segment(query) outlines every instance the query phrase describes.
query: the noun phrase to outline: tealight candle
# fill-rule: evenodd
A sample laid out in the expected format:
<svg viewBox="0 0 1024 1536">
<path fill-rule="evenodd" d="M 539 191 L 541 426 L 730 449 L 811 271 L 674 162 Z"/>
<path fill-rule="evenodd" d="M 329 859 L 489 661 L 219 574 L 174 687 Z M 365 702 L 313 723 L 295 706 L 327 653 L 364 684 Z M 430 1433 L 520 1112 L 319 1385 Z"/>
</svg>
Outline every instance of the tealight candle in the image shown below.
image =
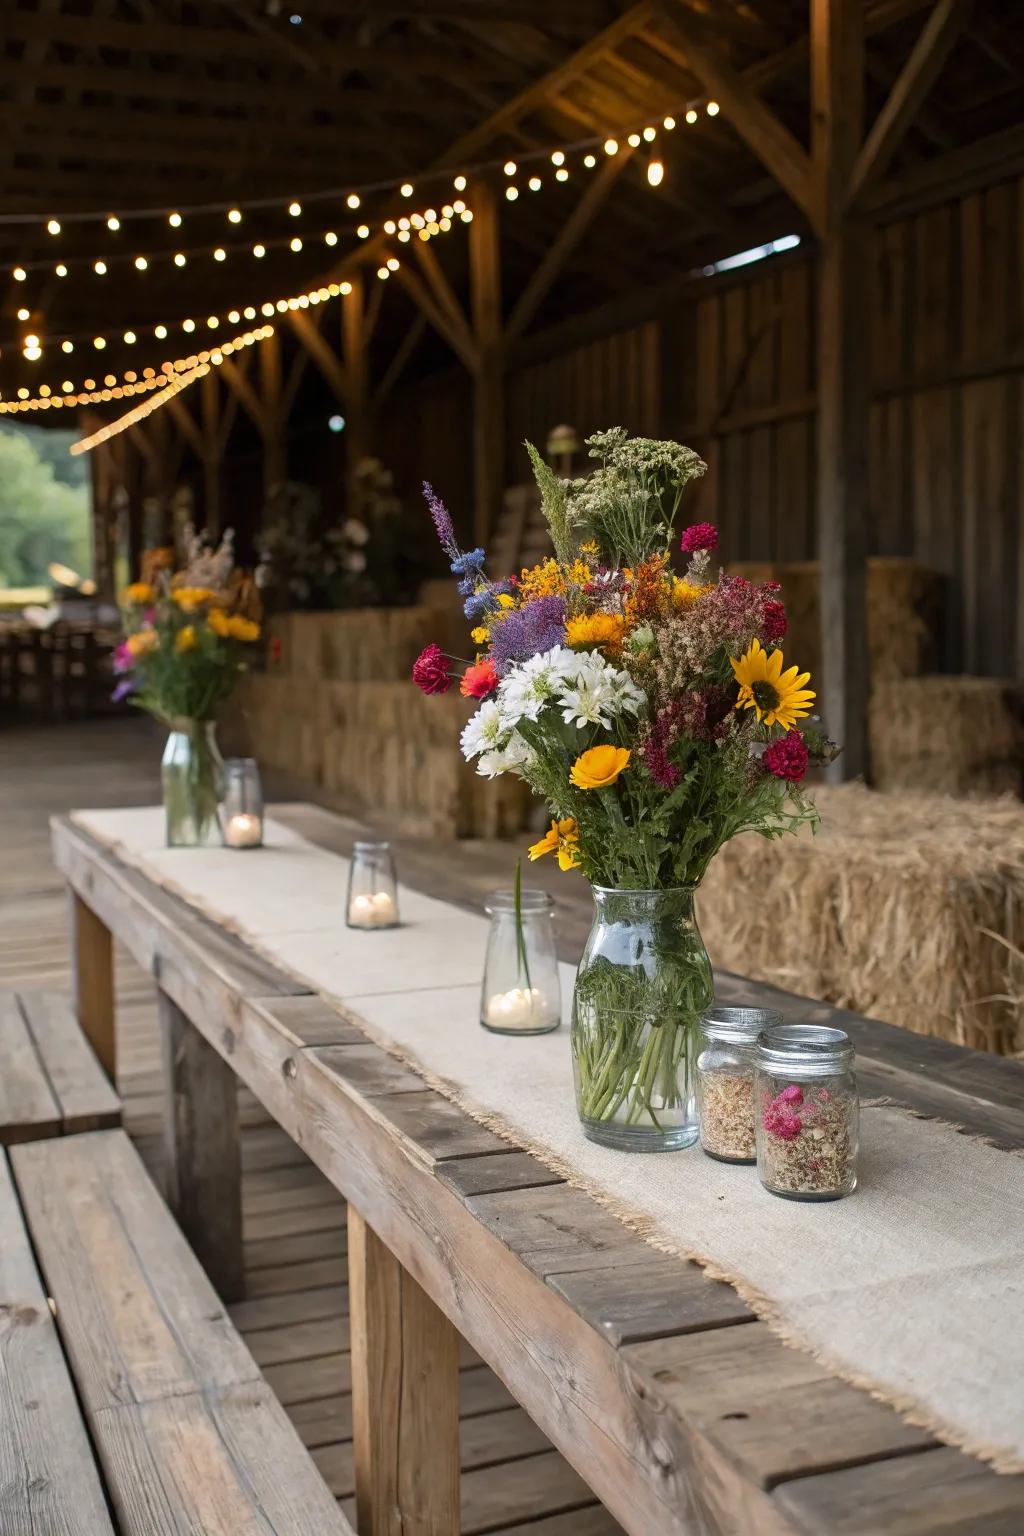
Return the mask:
<svg viewBox="0 0 1024 1536">
<path fill-rule="evenodd" d="M 508 1030 L 519 1028 L 533 1030 L 540 1024 L 546 1025 L 550 1022 L 547 1002 L 537 988 L 516 987 L 504 992 L 497 992 L 489 998 L 485 1007 L 485 1020 L 489 1025 Z"/>
<path fill-rule="evenodd" d="M 488 897 L 485 908 L 491 918 L 481 995 L 480 1022 L 487 1029 L 497 1033 L 530 1035 L 548 1032 L 559 1028 L 561 1007 L 559 976 L 552 921 L 552 901 L 545 891 L 522 888 L 517 899 L 515 891 L 494 892 Z"/>
<path fill-rule="evenodd" d="M 355 843 L 350 874 L 346 910 L 348 927 L 366 930 L 395 927 L 399 924 L 398 895 L 394 866 L 390 848 L 387 843 L 360 842 Z"/>
<path fill-rule="evenodd" d="M 224 830 L 224 841 L 227 846 L 233 848 L 247 848 L 260 846 L 262 839 L 262 823 L 259 817 L 250 813 L 239 813 L 228 818 Z"/>
<path fill-rule="evenodd" d="M 394 926 L 396 919 L 396 909 L 394 901 L 389 893 L 384 890 L 371 894 L 359 894 L 352 897 L 349 905 L 348 920 L 350 926 L 368 928 Z"/>
</svg>

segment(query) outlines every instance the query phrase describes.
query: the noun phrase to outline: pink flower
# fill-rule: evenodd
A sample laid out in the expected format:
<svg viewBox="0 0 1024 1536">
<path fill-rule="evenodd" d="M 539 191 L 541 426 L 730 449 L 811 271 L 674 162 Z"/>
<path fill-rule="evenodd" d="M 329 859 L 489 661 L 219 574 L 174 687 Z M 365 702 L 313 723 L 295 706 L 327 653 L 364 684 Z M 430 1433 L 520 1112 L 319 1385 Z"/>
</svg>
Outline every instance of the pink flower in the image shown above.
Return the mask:
<svg viewBox="0 0 1024 1536">
<path fill-rule="evenodd" d="M 465 697 L 484 699 L 495 691 L 498 685 L 498 676 L 493 662 L 489 657 L 468 667 L 460 682 L 460 693 Z"/>
<path fill-rule="evenodd" d="M 810 755 L 799 731 L 793 730 L 780 739 L 773 742 L 767 747 L 762 757 L 762 763 L 765 769 L 776 777 L 792 782 L 799 782 L 805 776 Z"/>
<path fill-rule="evenodd" d="M 705 522 L 689 526 L 682 534 L 680 544 L 681 551 L 688 554 L 700 551 L 712 551 L 717 548 L 719 540 L 718 532 L 713 524 Z"/>
<path fill-rule="evenodd" d="M 761 626 L 761 639 L 765 642 L 771 642 L 781 640 L 786 635 L 788 627 L 788 620 L 785 608 L 781 602 L 774 599 L 768 599 L 763 606 L 763 618 Z"/>
<path fill-rule="evenodd" d="M 802 1088 L 797 1084 L 789 1084 L 777 1097 L 777 1102 L 781 1101 L 782 1103 L 799 1105 L 803 1103 L 804 1096 Z"/>
<path fill-rule="evenodd" d="M 131 671 L 134 665 L 134 660 L 126 640 L 120 643 L 116 648 L 113 655 L 112 664 L 115 675 L 119 675 Z"/>
<path fill-rule="evenodd" d="M 447 658 L 435 642 L 425 648 L 415 662 L 412 671 L 412 679 L 424 693 L 430 695 L 446 693 L 451 686 L 452 678 L 449 671 Z"/>
</svg>

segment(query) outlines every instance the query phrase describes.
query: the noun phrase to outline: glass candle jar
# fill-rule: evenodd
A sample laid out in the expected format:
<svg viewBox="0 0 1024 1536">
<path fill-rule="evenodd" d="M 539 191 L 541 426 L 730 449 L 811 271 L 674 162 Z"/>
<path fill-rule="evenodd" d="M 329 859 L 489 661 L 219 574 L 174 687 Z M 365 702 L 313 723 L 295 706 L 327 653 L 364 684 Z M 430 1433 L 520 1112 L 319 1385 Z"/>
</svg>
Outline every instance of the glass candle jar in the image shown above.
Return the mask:
<svg viewBox="0 0 1024 1536">
<path fill-rule="evenodd" d="M 756 1160 L 754 1092 L 754 1058 L 758 1037 L 763 1031 L 782 1024 L 782 1015 L 774 1010 L 746 1007 L 717 1006 L 705 1011 L 700 1022 L 700 1047 L 696 1077 L 700 1122 L 699 1133 L 701 1147 L 709 1156 L 727 1162 L 752 1163 Z"/>
<path fill-rule="evenodd" d="M 221 807 L 221 823 L 225 847 L 236 849 L 257 848 L 263 846 L 264 806 L 259 770 L 254 758 L 233 758 L 224 763 L 224 789 Z"/>
<path fill-rule="evenodd" d="M 349 877 L 346 913 L 347 927 L 368 930 L 399 926 L 397 879 L 391 847 L 388 842 L 358 841 L 354 845 Z"/>
<path fill-rule="evenodd" d="M 825 1026 L 782 1025 L 761 1034 L 756 1051 L 756 1131 L 758 1175 L 765 1188 L 776 1195 L 799 1200 L 830 1200 L 846 1195 L 856 1189 L 859 1107 L 854 1068 L 854 1047 L 845 1031 Z"/>
<path fill-rule="evenodd" d="M 511 891 L 494 892 L 488 897 L 484 907 L 491 919 L 481 995 L 480 1022 L 493 1033 L 538 1035 L 558 1029 L 561 1017 L 560 983 L 552 919 L 553 901 L 543 890 L 525 889 L 520 892 L 520 925 L 516 920 L 515 894 Z"/>
</svg>

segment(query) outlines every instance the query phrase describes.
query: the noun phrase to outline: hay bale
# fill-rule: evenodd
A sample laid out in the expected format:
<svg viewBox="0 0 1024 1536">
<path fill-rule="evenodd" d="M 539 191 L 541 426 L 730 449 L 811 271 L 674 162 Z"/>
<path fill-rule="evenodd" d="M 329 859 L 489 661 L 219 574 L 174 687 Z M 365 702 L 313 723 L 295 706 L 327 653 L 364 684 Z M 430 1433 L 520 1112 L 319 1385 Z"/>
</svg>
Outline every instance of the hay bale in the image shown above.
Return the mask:
<svg viewBox="0 0 1024 1536">
<path fill-rule="evenodd" d="M 815 790 L 823 824 L 820 831 L 771 843 L 753 834 L 733 840 L 715 859 L 699 895 L 699 923 L 715 964 L 911 1029 L 973 1047 L 1007 1053 L 1024 1051 L 1024 958 L 1024 806 L 1010 799 L 971 802 L 908 792 L 881 795 L 856 784 Z"/>
<path fill-rule="evenodd" d="M 879 790 L 911 788 L 943 794 L 968 796 L 1010 793 L 1020 796 L 1024 787 L 1024 686 L 1007 680 L 956 676 L 932 676 L 876 682 L 870 705 L 870 734 L 873 782 Z"/>
</svg>

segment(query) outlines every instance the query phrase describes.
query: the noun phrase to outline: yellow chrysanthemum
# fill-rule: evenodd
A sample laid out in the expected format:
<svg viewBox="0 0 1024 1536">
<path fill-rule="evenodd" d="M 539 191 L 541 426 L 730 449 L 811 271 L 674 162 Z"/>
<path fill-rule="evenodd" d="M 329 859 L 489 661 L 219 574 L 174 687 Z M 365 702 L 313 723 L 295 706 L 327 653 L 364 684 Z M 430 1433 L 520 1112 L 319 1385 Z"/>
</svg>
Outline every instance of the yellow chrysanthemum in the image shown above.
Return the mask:
<svg viewBox="0 0 1024 1536">
<path fill-rule="evenodd" d="M 188 624 L 179 631 L 175 639 L 175 651 L 179 654 L 183 654 L 194 648 L 196 644 L 196 632 L 194 626 Z"/>
<path fill-rule="evenodd" d="M 129 584 L 124 591 L 124 600 L 128 605 L 141 606 L 149 604 L 155 600 L 156 594 L 154 586 L 147 582 L 140 581 Z"/>
<path fill-rule="evenodd" d="M 515 600 L 509 593 L 500 593 L 497 600 L 499 608 L 506 610 L 510 610 L 515 607 Z"/>
<path fill-rule="evenodd" d="M 625 625 L 624 617 L 620 614 L 594 613 L 569 619 L 566 624 L 567 643 L 570 647 L 603 646 L 613 651 L 621 647 Z"/>
<path fill-rule="evenodd" d="M 181 586 L 172 590 L 171 596 L 175 603 L 186 613 L 193 613 L 200 607 L 211 602 L 215 596 L 213 589 L 202 587 L 195 587 Z"/>
<path fill-rule="evenodd" d="M 227 615 L 217 607 L 211 609 L 207 616 L 207 622 L 210 630 L 220 638 L 232 638 L 246 643 L 253 642 L 259 638 L 261 628 L 258 624 L 239 615 Z"/>
<path fill-rule="evenodd" d="M 676 607 L 687 608 L 693 605 L 699 598 L 712 589 L 712 584 L 696 584 L 677 577 L 673 577 L 672 584 L 672 597 Z"/>
<path fill-rule="evenodd" d="M 552 557 L 531 568 L 522 570 L 518 586 L 520 599 L 524 602 L 543 596 L 564 595 L 569 586 L 581 587 L 591 580 L 592 573 L 591 568 L 585 560 L 577 559 L 567 565 L 561 565 Z"/>
<path fill-rule="evenodd" d="M 631 754 L 628 749 L 607 745 L 600 745 L 587 750 L 576 759 L 570 772 L 570 782 L 579 789 L 588 790 L 605 788 L 613 785 L 629 763 Z"/>
<path fill-rule="evenodd" d="M 577 824 L 573 817 L 560 820 L 552 820 L 550 828 L 539 841 L 531 846 L 528 851 L 528 857 L 534 861 L 552 852 L 556 853 L 560 869 L 566 871 L 579 866 L 578 844 L 579 840 Z"/>
<path fill-rule="evenodd" d="M 485 644 L 489 638 L 489 632 L 486 626 L 478 626 L 471 631 L 471 638 L 475 645 L 480 646 Z"/>
<path fill-rule="evenodd" d="M 789 731 L 798 719 L 807 715 L 816 693 L 806 688 L 811 674 L 799 672 L 795 665 L 783 672 L 784 658 L 780 650 L 765 651 L 755 638 L 741 659 L 729 658 L 739 689 L 736 709 L 755 709 L 758 721 L 769 727 L 778 724 Z"/>
<path fill-rule="evenodd" d="M 134 659 L 146 656 L 159 648 L 160 642 L 158 633 L 152 629 L 145 629 L 127 637 L 126 644 L 129 652 Z"/>
</svg>

